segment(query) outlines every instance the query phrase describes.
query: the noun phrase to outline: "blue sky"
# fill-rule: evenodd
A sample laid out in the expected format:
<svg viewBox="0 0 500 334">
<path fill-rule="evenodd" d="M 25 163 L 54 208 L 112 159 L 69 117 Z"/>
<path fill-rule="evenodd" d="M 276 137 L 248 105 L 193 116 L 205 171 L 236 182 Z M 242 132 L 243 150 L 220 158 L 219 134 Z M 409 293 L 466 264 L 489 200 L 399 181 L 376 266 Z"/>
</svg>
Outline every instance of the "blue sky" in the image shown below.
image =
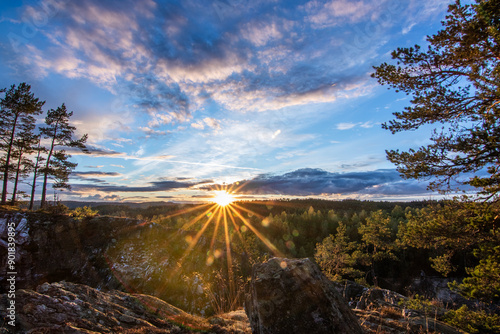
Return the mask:
<svg viewBox="0 0 500 334">
<path fill-rule="evenodd" d="M 221 184 L 246 184 L 241 190 L 243 198 L 313 196 L 322 198 L 403 199 L 431 198 L 436 195 L 426 191 L 426 182 L 401 179 L 385 157 L 385 150 L 415 148 L 426 143 L 431 129 L 393 135 L 380 126 L 409 103 L 409 98 L 380 86 L 370 76 L 374 66 L 390 60 L 390 52 L 398 47 L 426 44 L 425 37 L 438 31 L 451 1 L 333 0 L 290 1 L 266 0 L 162 1 L 40 0 L 0 3 L 0 88 L 26 81 L 38 97 L 46 101 L 45 110 L 65 104 L 74 114 L 72 120 L 80 135 L 88 132 L 90 156 L 74 152 L 72 160 L 79 164 L 71 178 L 72 191 L 63 193 L 60 198 L 77 200 L 180 201 L 201 200 L 212 195 L 211 189 Z"/>
</svg>

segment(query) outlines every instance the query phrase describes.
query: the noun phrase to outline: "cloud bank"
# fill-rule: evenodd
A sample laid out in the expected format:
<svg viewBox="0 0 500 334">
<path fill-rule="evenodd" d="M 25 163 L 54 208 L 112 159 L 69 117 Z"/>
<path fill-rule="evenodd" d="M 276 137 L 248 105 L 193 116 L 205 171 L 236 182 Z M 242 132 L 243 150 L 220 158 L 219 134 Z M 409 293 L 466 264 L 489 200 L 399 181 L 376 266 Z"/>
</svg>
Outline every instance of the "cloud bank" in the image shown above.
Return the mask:
<svg viewBox="0 0 500 334">
<path fill-rule="evenodd" d="M 387 169 L 363 172 L 337 173 L 333 173 L 320 169 L 305 168 L 281 175 L 261 175 L 253 179 L 239 182 L 240 186 L 235 184 L 232 185 L 233 188 L 238 189 L 238 193 L 246 194 L 265 195 L 275 194 L 276 195 L 292 195 L 306 196 L 332 194 L 347 195 L 353 194 L 376 195 L 409 195 L 422 194 L 426 193 L 426 185 L 422 183 L 418 183 L 414 181 L 404 181 L 396 170 Z"/>
</svg>

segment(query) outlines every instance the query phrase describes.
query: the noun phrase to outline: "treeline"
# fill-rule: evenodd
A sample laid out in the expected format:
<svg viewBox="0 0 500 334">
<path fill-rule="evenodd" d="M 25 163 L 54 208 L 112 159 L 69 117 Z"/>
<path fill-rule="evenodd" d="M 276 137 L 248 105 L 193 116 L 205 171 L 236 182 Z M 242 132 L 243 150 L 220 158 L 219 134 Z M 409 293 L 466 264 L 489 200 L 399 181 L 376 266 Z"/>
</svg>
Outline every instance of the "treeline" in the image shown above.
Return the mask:
<svg viewBox="0 0 500 334">
<path fill-rule="evenodd" d="M 361 211 L 391 210 L 396 206 L 419 208 L 424 207 L 432 203 L 437 203 L 434 200 L 399 202 L 359 200 L 352 199 L 348 199 L 336 201 L 310 198 L 303 199 L 285 199 L 265 201 L 253 201 L 245 202 L 245 207 L 258 213 L 278 215 L 285 211 L 288 213 L 302 213 L 304 209 L 308 209 L 312 206 L 316 210 L 337 210 L 348 213 L 353 213 Z"/>
<path fill-rule="evenodd" d="M 47 203 L 47 187 L 51 179 L 53 189 L 69 189 L 68 179 L 71 172 L 78 165 L 69 160 L 71 155 L 66 152 L 65 148 L 74 147 L 85 151 L 86 134 L 78 139 L 74 139 L 75 127 L 69 124 L 69 120 L 73 113 L 68 111 L 64 103 L 58 108 L 48 110 L 43 125 L 37 125 L 38 117 L 42 115 L 45 102 L 34 96 L 31 90 L 31 86 L 24 83 L 0 90 L 4 95 L 0 100 L 0 169 L 2 181 L 1 204 L 15 204 L 20 197 L 30 197 L 29 209 L 33 209 L 36 189 L 38 179 L 42 179 L 41 208 L 45 207 Z M 29 185 L 31 190 L 29 194 L 18 189 L 22 181 Z M 9 194 L 9 184 L 11 184 L 11 190 Z"/>
</svg>

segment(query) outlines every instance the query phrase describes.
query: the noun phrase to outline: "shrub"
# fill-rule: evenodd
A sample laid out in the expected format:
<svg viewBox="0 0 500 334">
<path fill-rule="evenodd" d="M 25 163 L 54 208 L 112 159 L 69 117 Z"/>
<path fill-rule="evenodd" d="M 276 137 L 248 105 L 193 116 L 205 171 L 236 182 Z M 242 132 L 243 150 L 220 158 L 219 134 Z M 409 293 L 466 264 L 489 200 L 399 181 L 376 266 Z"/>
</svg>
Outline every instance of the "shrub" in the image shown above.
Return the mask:
<svg viewBox="0 0 500 334">
<path fill-rule="evenodd" d="M 79 207 L 73 210 L 70 215 L 76 219 L 79 220 L 81 220 L 85 218 L 91 218 L 95 217 L 98 213 L 98 211 L 96 210 L 92 210 L 91 207 L 84 206 L 83 208 L 81 207 Z"/>
<path fill-rule="evenodd" d="M 471 333 L 500 333 L 500 314 L 490 313 L 484 310 L 478 311 L 469 310 L 467 306 L 464 305 L 457 310 L 450 310 L 445 315 L 445 321 L 451 325 Z"/>
</svg>

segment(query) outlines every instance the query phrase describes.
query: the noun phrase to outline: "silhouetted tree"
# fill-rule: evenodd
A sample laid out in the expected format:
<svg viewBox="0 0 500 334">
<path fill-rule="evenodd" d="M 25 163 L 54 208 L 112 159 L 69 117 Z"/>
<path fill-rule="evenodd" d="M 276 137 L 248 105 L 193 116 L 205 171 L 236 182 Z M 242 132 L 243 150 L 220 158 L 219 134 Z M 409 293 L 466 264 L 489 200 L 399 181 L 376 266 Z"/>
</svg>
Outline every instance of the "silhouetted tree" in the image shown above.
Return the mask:
<svg viewBox="0 0 500 334">
<path fill-rule="evenodd" d="M 11 202 L 13 206 L 15 204 L 18 188 L 18 184 L 21 178 L 27 177 L 32 170 L 35 164 L 27 157 L 34 152 L 36 143 L 38 137 L 34 134 L 35 124 L 31 123 L 22 123 L 20 126 L 20 131 L 16 139 L 13 144 L 12 157 L 16 160 L 14 174 L 14 182 Z"/>
<path fill-rule="evenodd" d="M 64 149 L 58 149 L 58 147 L 77 147 L 81 149 L 85 149 L 85 143 L 87 139 L 87 134 L 83 135 L 80 139 L 74 140 L 73 135 L 76 127 L 69 125 L 69 119 L 73 114 L 73 112 L 68 112 L 66 107 L 63 103 L 62 106 L 55 109 L 49 110 L 45 119 L 46 127 L 41 127 L 40 130 L 44 138 L 50 140 L 50 146 L 47 150 L 47 155 L 44 168 L 42 170 L 44 180 L 43 181 L 41 203 L 42 209 L 46 204 L 46 196 L 47 186 L 49 175 L 55 179 L 54 188 L 71 188 L 67 182 L 69 174 L 78 165 L 67 160 L 71 157 Z"/>
<path fill-rule="evenodd" d="M 41 114 L 45 101 L 41 101 L 31 93 L 31 86 L 25 83 L 22 83 L 17 86 L 13 84 L 8 90 L 4 89 L 5 93 L 4 97 L 0 99 L 1 114 L 0 121 L 0 147 L 4 155 L 2 161 L 3 177 L 3 181 L 1 203 L 5 204 L 7 200 L 8 183 L 11 178 L 10 171 L 12 166 L 11 162 L 14 145 L 21 125 L 28 126 L 31 124 L 35 124 L 35 120 L 34 116 Z"/>
</svg>

